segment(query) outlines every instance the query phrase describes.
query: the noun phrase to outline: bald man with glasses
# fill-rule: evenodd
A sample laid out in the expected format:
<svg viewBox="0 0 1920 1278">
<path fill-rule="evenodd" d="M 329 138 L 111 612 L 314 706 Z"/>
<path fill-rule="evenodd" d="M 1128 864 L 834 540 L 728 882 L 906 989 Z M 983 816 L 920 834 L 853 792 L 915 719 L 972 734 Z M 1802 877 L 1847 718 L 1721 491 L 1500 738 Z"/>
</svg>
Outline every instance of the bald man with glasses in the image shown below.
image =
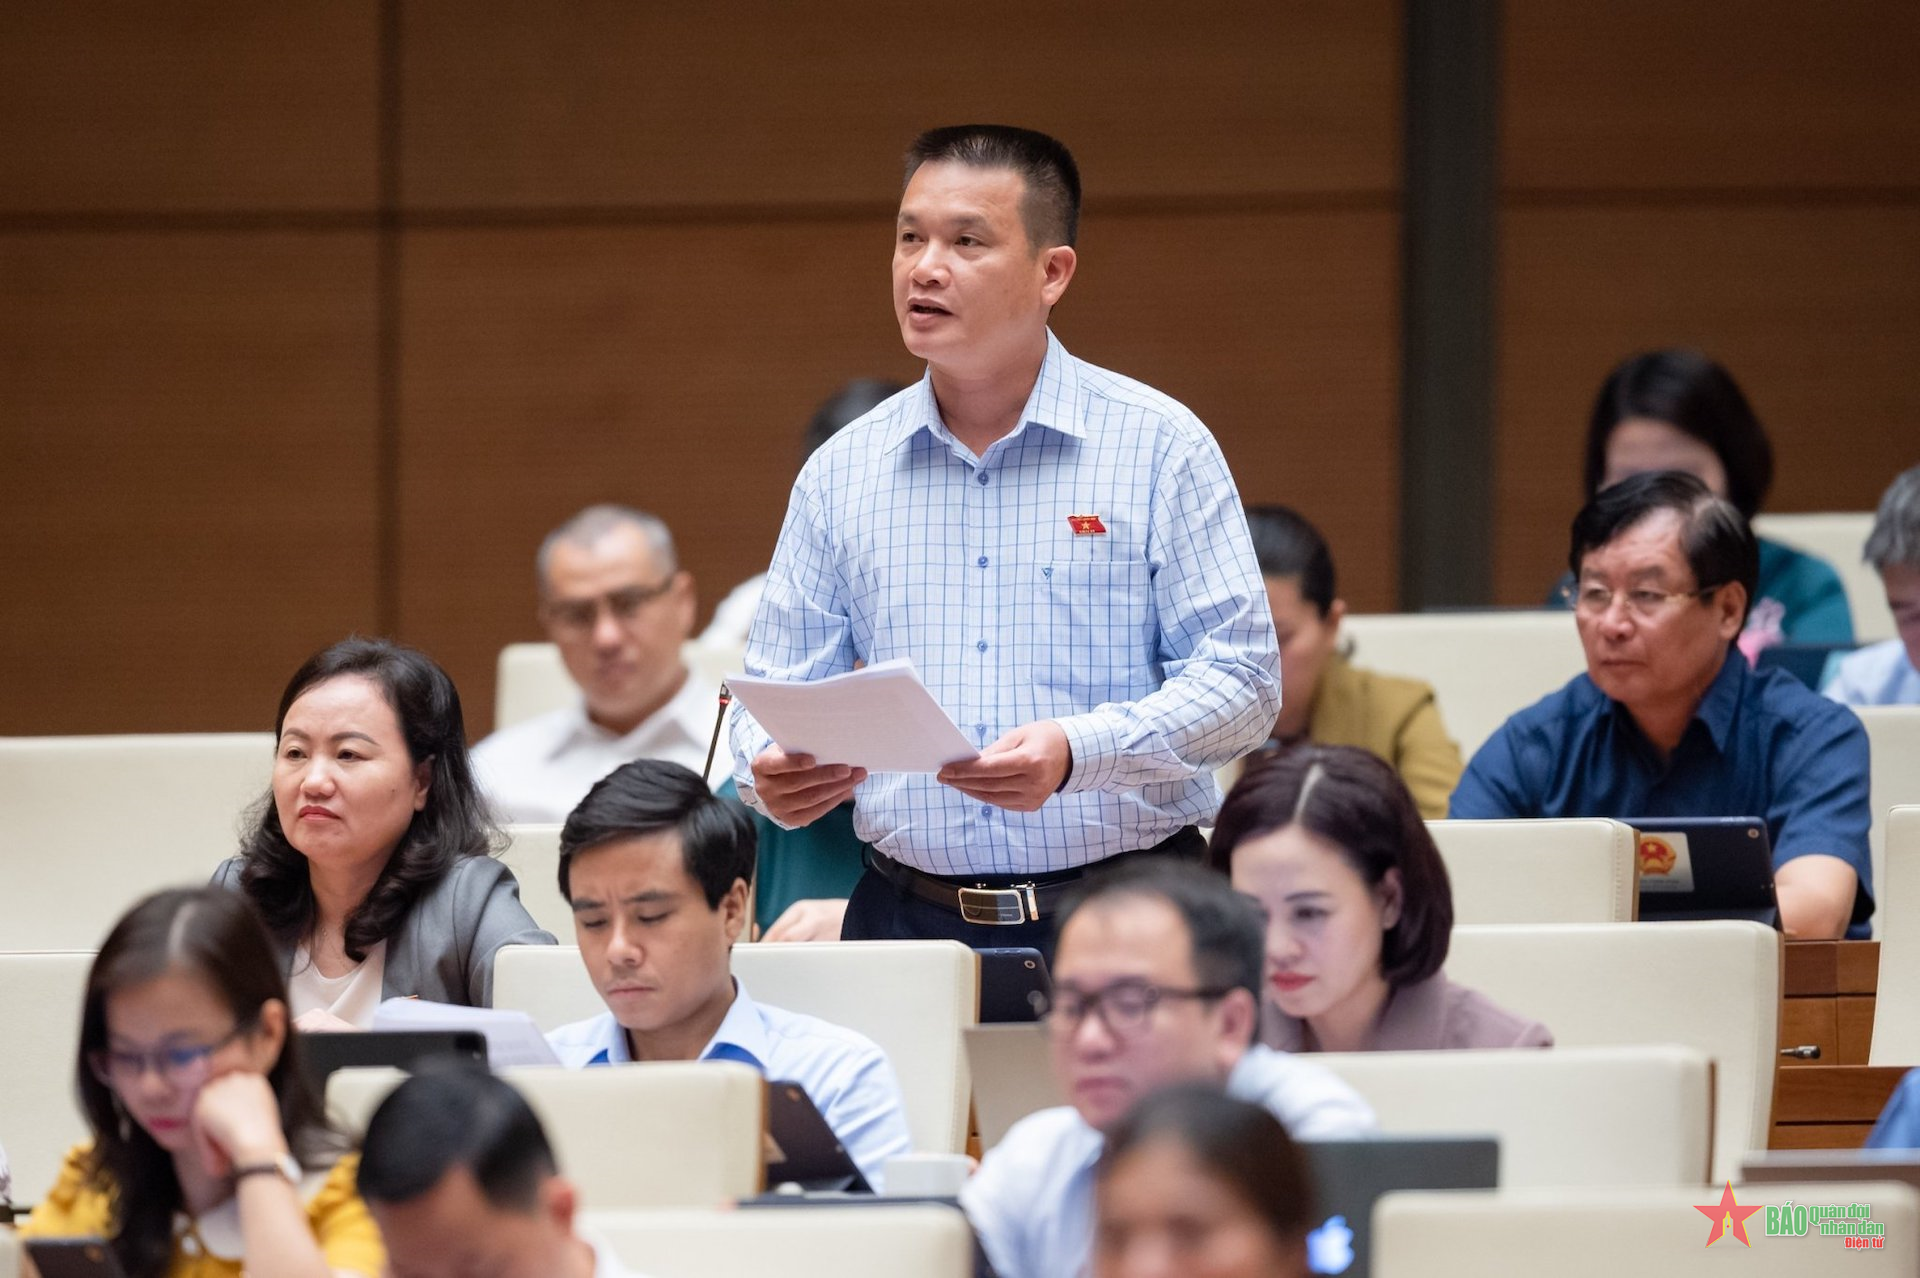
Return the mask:
<svg viewBox="0 0 1920 1278">
<path fill-rule="evenodd" d="M 1736 646 L 1758 578 L 1758 546 L 1745 518 L 1691 475 L 1670 471 L 1638 475 L 1598 492 L 1572 523 L 1570 596 L 1589 669 L 1562 689 L 1510 718 L 1477 752 L 1452 796 L 1449 815 L 1458 818 L 1753 816 L 1769 828 L 1782 929 L 1798 940 L 1864 936 L 1874 906 L 1867 836 L 1870 823 L 1868 742 L 1860 720 L 1781 671 L 1754 672 Z"/>
<path fill-rule="evenodd" d="M 623 764 L 641 758 L 661 759 L 701 770 L 713 728 L 718 690 L 692 678 L 680 652 L 694 629 L 696 602 L 693 578 L 678 565 L 671 533 L 659 518 L 626 507 L 604 505 L 585 508 L 547 536 L 537 555 L 538 617 L 580 693 L 579 701 L 490 734 L 472 752 L 482 783 L 508 821 L 561 823 L 596 781 Z"/>
</svg>

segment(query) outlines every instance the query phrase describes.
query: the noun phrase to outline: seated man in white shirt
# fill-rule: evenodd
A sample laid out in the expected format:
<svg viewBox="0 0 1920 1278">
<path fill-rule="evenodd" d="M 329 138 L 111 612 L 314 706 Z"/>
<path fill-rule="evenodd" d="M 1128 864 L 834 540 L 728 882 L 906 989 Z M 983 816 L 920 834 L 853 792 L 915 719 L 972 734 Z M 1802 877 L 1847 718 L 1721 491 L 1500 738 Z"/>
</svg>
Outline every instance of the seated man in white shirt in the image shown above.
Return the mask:
<svg viewBox="0 0 1920 1278">
<path fill-rule="evenodd" d="M 1072 1278 L 1087 1272 L 1094 1222 L 1094 1173 L 1109 1129 L 1143 1096 L 1173 1083 L 1202 1082 L 1224 1085 L 1230 1095 L 1265 1106 L 1300 1140 L 1348 1138 L 1375 1129 L 1367 1103 L 1326 1068 L 1254 1043 L 1262 989 L 1265 927 L 1256 902 L 1234 891 L 1225 878 L 1190 864 L 1168 861 L 1094 877 L 1058 914 L 1053 1003 L 1046 1017 L 1055 1078 L 1071 1104 L 1033 1114 L 1010 1129 L 962 1191 L 961 1201 L 999 1278 Z"/>
<path fill-rule="evenodd" d="M 539 618 L 582 696 L 578 702 L 493 732 L 472 753 L 481 781 L 507 821 L 560 822 L 594 782 L 624 762 L 643 757 L 668 759 L 696 769 L 704 764 L 715 721 L 718 690 L 691 676 L 680 652 L 692 631 L 696 609 L 693 578 L 678 567 L 671 535 L 659 518 L 623 507 L 601 504 L 581 511 L 546 537 L 538 553 Z"/>
<path fill-rule="evenodd" d="M 770 1079 L 794 1082 L 804 1089 L 869 1183 L 877 1186 L 886 1161 L 912 1151 L 898 1079 L 884 1054 L 873 1042 L 850 1030 L 807 1016 L 757 1004 L 729 971 L 730 951 L 746 924 L 755 850 L 753 823 L 739 801 L 714 795 L 690 769 L 660 760 L 640 760 L 622 766 L 597 783 L 568 817 L 560 839 L 559 887 L 572 906 L 581 957 L 609 1012 L 547 1035 L 561 1061 L 571 1067 L 645 1061 L 727 1060 L 752 1064 Z"/>
<path fill-rule="evenodd" d="M 1824 691 L 1829 698 L 1853 706 L 1920 704 L 1920 465 L 1903 472 L 1884 493 L 1862 558 L 1879 573 L 1898 637 L 1863 647 L 1840 660 Z"/>
<path fill-rule="evenodd" d="M 575 1228 L 578 1190 L 559 1174 L 549 1142 L 528 1103 L 506 1082 L 474 1066 L 434 1066 L 407 1079 L 381 1103 L 368 1124 L 357 1174 L 357 1189 L 381 1230 L 388 1252 L 390 1278 L 458 1278 L 483 1272 L 491 1278 L 625 1278 L 629 1274 L 609 1248 L 581 1237 Z"/>
</svg>

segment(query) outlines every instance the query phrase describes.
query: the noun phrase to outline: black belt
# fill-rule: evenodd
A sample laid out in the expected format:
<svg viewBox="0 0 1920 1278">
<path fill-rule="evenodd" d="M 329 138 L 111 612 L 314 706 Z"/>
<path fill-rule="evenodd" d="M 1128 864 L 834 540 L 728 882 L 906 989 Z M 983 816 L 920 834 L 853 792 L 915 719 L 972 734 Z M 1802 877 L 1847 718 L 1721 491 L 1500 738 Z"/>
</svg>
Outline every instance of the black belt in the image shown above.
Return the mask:
<svg viewBox="0 0 1920 1278">
<path fill-rule="evenodd" d="M 906 865 L 871 848 L 866 851 L 866 865 L 897 888 L 916 897 L 954 911 L 972 925 L 1009 926 L 1042 921 L 1054 914 L 1065 895 L 1083 880 L 1137 858 L 1165 855 L 1196 862 L 1204 858 L 1206 844 L 1196 827 L 1188 825 L 1151 848 L 1124 853 L 1072 870 L 1029 876 L 935 876 Z"/>
</svg>

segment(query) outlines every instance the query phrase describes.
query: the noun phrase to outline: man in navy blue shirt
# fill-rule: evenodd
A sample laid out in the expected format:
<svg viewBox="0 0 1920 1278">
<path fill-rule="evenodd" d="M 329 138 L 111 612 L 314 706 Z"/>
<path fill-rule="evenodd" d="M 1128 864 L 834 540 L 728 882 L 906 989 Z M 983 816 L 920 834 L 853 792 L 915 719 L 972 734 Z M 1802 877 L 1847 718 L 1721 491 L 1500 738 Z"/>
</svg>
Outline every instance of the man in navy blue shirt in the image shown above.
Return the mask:
<svg viewBox="0 0 1920 1278">
<path fill-rule="evenodd" d="M 1450 817 L 1459 818 L 1758 816 L 1770 827 L 1782 927 L 1792 937 L 1814 940 L 1864 934 L 1873 906 L 1868 840 L 1870 820 L 1868 740 L 1858 718 L 1779 671 L 1755 673 L 1735 647 L 1759 573 L 1756 541 L 1737 510 L 1688 474 L 1656 471 L 1629 479 L 1599 492 L 1577 516 L 1572 529 L 1573 606 L 1589 672 L 1510 719 L 1475 755 L 1451 798 Z"/>
</svg>

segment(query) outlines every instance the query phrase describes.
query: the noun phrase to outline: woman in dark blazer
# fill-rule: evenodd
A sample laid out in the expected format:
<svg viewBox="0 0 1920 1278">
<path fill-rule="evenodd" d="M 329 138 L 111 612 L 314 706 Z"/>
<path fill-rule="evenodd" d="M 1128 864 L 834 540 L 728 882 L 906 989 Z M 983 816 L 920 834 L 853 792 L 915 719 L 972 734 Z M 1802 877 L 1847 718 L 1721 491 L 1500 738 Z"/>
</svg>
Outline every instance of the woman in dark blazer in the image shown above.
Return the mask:
<svg viewBox="0 0 1920 1278">
<path fill-rule="evenodd" d="M 353 638 L 326 649 L 306 662 L 286 686 L 276 721 L 276 757 L 271 790 L 255 808 L 241 854 L 221 864 L 213 882 L 240 890 L 253 901 L 276 939 L 287 974 L 296 1023 L 306 1029 L 365 1028 L 383 998 L 405 996 L 466 1005 L 490 1005 L 493 955 L 506 944 L 554 944 L 522 907 L 512 873 L 492 856 L 499 838 L 469 764 L 459 697 L 447 673 L 421 652 L 385 641 Z"/>
<path fill-rule="evenodd" d="M 1231 875 L 1235 888 L 1261 901 L 1269 917 L 1262 1042 L 1287 1051 L 1419 1050 L 1550 1046 L 1552 1037 L 1544 1026 L 1506 1011 L 1476 992 L 1448 981 L 1443 972 L 1454 914 L 1445 866 L 1408 790 L 1391 767 L 1364 749 L 1303 744 L 1249 770 L 1232 789 L 1218 815 L 1210 846 L 1210 863 Z"/>
</svg>

